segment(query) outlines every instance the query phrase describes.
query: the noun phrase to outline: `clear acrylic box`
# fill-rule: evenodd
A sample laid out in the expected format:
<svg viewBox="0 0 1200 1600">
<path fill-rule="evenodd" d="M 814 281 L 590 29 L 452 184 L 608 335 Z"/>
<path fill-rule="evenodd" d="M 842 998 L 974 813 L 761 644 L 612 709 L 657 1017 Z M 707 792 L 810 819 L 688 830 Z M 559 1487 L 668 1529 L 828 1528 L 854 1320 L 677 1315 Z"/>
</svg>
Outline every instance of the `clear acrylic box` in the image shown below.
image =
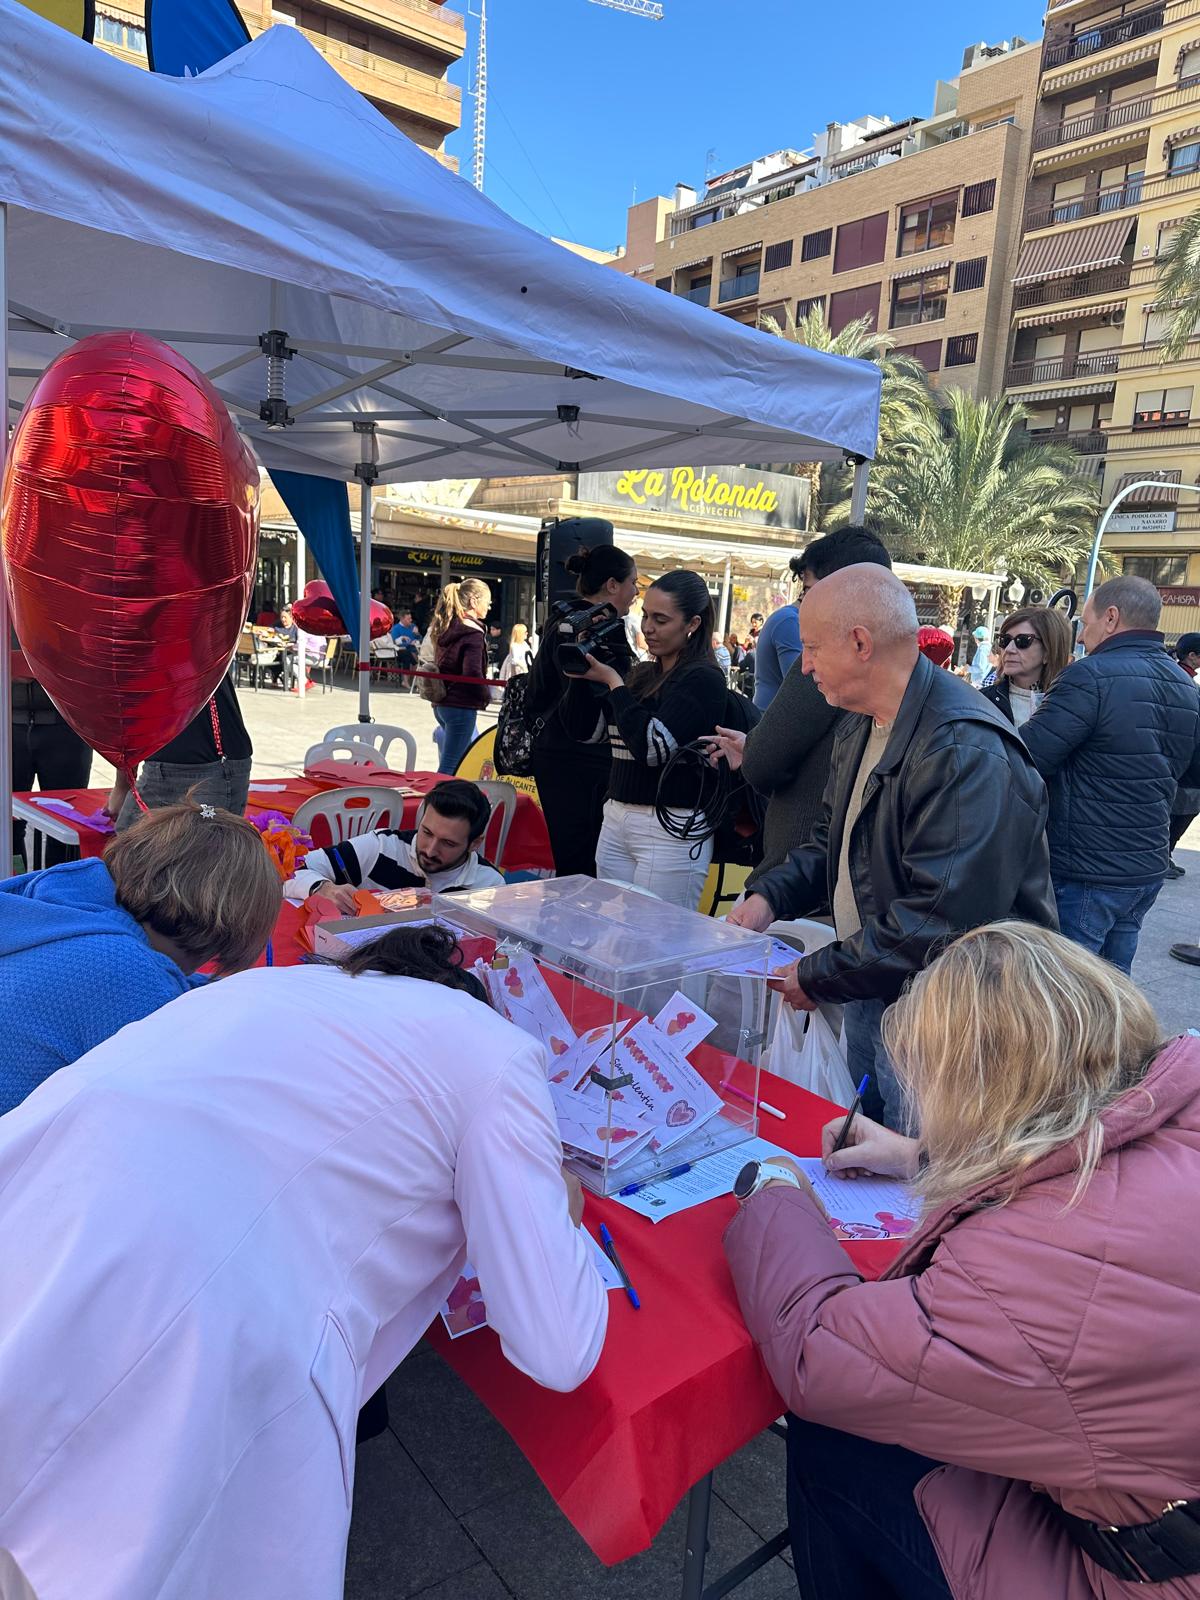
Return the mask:
<svg viewBox="0 0 1200 1600">
<path fill-rule="evenodd" d="M 765 1032 L 769 939 L 665 903 L 627 886 L 579 876 L 537 881 L 433 898 L 438 919 L 471 937 L 469 947 L 497 1008 L 546 1046 L 548 1074 L 569 1165 L 589 1189 L 608 1195 L 747 1140 L 757 1133 L 760 1060 Z"/>
</svg>

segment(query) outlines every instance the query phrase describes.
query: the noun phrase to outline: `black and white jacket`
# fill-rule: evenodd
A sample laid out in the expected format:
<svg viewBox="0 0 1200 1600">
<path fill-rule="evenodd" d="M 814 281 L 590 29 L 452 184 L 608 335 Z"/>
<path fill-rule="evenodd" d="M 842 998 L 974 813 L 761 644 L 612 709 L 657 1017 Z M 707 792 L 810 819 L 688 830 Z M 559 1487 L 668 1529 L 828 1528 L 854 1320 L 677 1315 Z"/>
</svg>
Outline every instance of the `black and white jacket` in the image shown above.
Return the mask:
<svg viewBox="0 0 1200 1600">
<path fill-rule="evenodd" d="M 416 859 L 413 830 L 376 830 L 327 848 L 315 849 L 306 855 L 303 866 L 287 884 L 284 891 L 293 898 L 305 898 L 324 882 L 386 892 L 409 888 L 426 888 L 439 893 L 500 886 L 505 881 L 499 871 L 474 852 L 455 868 L 425 877 Z"/>
</svg>

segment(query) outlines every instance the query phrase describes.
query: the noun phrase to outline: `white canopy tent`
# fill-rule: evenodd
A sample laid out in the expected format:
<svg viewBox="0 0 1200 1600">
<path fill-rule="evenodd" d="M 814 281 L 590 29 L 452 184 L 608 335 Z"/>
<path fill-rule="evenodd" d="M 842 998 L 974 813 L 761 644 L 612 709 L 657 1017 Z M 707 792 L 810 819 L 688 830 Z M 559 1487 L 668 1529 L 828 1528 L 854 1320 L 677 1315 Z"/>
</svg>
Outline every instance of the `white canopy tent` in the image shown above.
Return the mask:
<svg viewBox="0 0 1200 1600">
<path fill-rule="evenodd" d="M 199 77 L 181 80 L 146 73 L 73 38 L 11 0 L 0 0 L 0 302 L 8 302 L 5 414 L 20 408 L 40 372 L 70 341 L 105 328 L 135 328 L 162 336 L 209 374 L 265 466 L 360 482 L 363 492 L 360 657 L 366 659 L 372 483 L 657 465 L 854 458 L 860 507 L 877 435 L 879 374 L 873 365 L 824 355 L 754 331 L 574 255 L 520 225 L 409 141 L 340 77 L 296 29 L 278 26 Z M 9 811 L 9 734 L 0 726 L 0 816 Z M 8 719 L 7 652 L 0 652 L 0 719 Z"/>
</svg>

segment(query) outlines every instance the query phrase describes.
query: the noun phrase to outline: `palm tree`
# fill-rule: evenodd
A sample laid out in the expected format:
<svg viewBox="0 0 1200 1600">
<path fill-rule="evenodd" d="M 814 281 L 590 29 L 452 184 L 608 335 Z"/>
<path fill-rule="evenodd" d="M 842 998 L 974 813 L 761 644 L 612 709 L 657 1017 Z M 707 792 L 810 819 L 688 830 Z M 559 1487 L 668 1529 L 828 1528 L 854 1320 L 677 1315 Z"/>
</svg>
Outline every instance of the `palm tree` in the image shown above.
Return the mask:
<svg viewBox="0 0 1200 1600">
<path fill-rule="evenodd" d="M 1031 442 L 1017 427 L 1027 418 L 1023 408 L 1003 400 L 979 399 L 962 390 L 948 390 L 940 408 L 918 416 L 910 432 L 874 466 L 868 490 L 868 514 L 896 556 L 930 565 L 979 572 L 1012 572 L 1054 583 L 1063 568 L 1072 568 L 1090 549 L 1097 511 L 1096 486 L 1075 473 L 1078 457 L 1069 447 Z M 957 620 L 959 594 L 945 590 L 944 614 L 952 625 Z M 838 507 L 831 520 L 848 520 L 848 504 Z"/>
<path fill-rule="evenodd" d="M 812 349 L 876 364 L 882 372 L 879 443 L 876 462 L 885 461 L 904 448 L 918 421 L 930 414 L 935 404 L 923 365 L 912 357 L 895 354 L 892 335 L 874 329 L 868 316 L 852 321 L 835 335 L 830 329 L 822 304 L 817 304 L 797 322 L 782 326 L 772 318 L 764 319 L 763 330 Z M 850 469 L 814 463 L 797 469 L 812 482 L 809 527 L 820 528 L 824 509 L 841 498 Z"/>
<path fill-rule="evenodd" d="M 1172 232 L 1169 242 L 1159 258 L 1158 277 L 1158 293 L 1161 304 L 1172 311 L 1172 317 L 1163 346 L 1162 357 L 1164 361 L 1175 361 L 1182 357 L 1189 342 L 1195 337 L 1200 318 L 1200 209 L 1191 213 Z"/>
</svg>

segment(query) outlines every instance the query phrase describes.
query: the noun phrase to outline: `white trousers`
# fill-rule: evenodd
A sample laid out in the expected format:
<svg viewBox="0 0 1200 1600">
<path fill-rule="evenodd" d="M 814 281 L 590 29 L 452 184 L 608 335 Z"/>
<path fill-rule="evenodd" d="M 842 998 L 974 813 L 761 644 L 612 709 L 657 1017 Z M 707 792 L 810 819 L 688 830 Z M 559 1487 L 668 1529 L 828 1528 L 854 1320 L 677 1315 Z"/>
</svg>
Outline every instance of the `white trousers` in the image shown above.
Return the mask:
<svg viewBox="0 0 1200 1600">
<path fill-rule="evenodd" d="M 599 879 L 629 884 L 649 891 L 662 900 L 693 910 L 698 909 L 714 849 L 711 838 L 702 841 L 674 839 L 661 828 L 653 807 L 633 805 L 609 799 L 604 805 L 603 822 L 596 850 L 597 875 Z M 682 819 L 687 813 L 669 813 Z"/>
</svg>

